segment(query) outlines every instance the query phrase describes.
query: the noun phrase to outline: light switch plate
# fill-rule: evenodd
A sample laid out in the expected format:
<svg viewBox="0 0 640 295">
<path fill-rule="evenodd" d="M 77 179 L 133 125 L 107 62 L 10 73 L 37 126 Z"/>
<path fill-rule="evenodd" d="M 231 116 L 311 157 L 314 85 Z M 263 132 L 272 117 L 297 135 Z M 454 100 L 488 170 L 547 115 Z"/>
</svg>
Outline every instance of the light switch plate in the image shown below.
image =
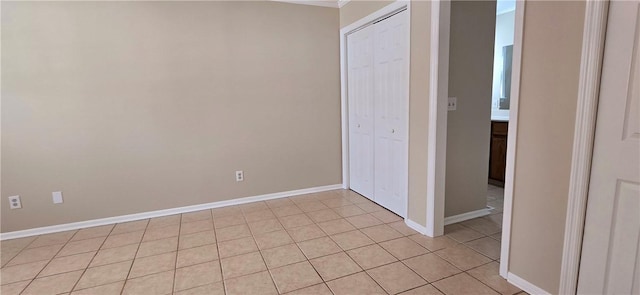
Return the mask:
<svg viewBox="0 0 640 295">
<path fill-rule="evenodd" d="M 63 201 L 62 192 L 60 191 L 56 192 L 52 192 L 52 196 L 53 202 L 54 204 L 58 204 L 63 203 Z"/>
<path fill-rule="evenodd" d="M 448 111 L 455 111 L 457 108 L 457 97 L 449 97 L 448 100 Z"/>
</svg>

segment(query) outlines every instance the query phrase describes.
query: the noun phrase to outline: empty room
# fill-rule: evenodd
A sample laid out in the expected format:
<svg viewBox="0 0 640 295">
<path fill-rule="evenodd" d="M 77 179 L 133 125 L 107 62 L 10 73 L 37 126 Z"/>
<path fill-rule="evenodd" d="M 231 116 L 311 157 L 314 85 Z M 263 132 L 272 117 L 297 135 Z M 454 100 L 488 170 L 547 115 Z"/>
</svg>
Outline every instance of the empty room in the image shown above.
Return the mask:
<svg viewBox="0 0 640 295">
<path fill-rule="evenodd" d="M 421 1 L 312 0 L 292 1 L 2 1 L 0 12 L 0 294 L 177 294 L 446 294 L 640 294 L 640 1 L 537 1 L 533 0 Z"/>
</svg>

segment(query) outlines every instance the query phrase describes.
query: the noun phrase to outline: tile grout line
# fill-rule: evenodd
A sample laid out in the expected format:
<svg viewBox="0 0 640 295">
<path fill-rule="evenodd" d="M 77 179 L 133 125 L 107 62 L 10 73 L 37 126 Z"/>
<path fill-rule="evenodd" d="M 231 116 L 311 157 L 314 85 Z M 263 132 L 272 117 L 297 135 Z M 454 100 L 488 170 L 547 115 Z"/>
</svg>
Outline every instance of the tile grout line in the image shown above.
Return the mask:
<svg viewBox="0 0 640 295">
<path fill-rule="evenodd" d="M 70 293 L 72 293 L 86 272 L 97 255 L 101 248 L 106 242 L 106 241 L 115 228 L 116 224 L 113 224 L 113 225 L 109 231 L 109 232 L 105 237 L 104 241 L 103 241 L 98 249 L 85 268 L 84 268 L 82 273 L 76 282 L 71 289 Z M 123 286 L 124 288 L 124 283 Z"/>
<path fill-rule="evenodd" d="M 54 254 L 52 258 L 50 258 L 46 264 L 38 272 L 29 282 L 22 290 L 20 293 L 23 293 L 37 278 L 38 280 L 38 275 L 48 266 L 62 250 L 73 237 L 80 230 L 75 230 L 75 231 L 56 253 L 57 254 Z M 24 249 L 19 252 L 21 252 L 28 249 L 26 246 Z M 38 239 L 37 238 L 35 240 L 28 244 L 34 243 L 33 242 Z M 31 248 L 34 249 L 39 247 L 34 247 L 36 248 Z M 81 278 L 78 278 L 78 282 L 80 279 Z M 45 247 L 47 246 L 43 246 L 41 247 Z M 15 257 L 11 259 L 15 259 Z M 8 261 L 7 265 L 9 263 Z M 36 262 L 38 261 L 33 261 Z"/>
<path fill-rule="evenodd" d="M 130 265 L 129 270 L 125 279 L 122 289 L 120 293 L 122 295 L 126 286 L 128 281 L 129 281 L 129 277 L 137 256 L 138 251 L 139 252 L 142 241 L 149 225 L 150 219 L 147 219 L 147 223 L 146 223 L 144 231 L 141 237 L 140 236 L 140 241 L 139 241 L 137 246 L 138 246 L 131 262 L 131 267 Z"/>
<path fill-rule="evenodd" d="M 212 218 L 213 230 L 215 245 L 217 254 L 217 262 L 219 266 L 220 270 L 220 274 L 223 291 L 226 295 L 226 286 L 223 273 L 221 259 L 222 261 L 222 258 L 220 254 L 219 243 L 217 239 L 216 225 L 215 222 L 215 214 L 213 213 L 213 209 L 209 209 Z M 175 278 L 174 280 L 174 286 L 175 284 Z M 174 288 L 174 294 L 175 292 L 175 286 Z"/>
<path fill-rule="evenodd" d="M 180 246 L 180 240 L 182 228 L 182 214 L 180 214 L 179 222 L 178 227 L 179 227 L 178 232 L 178 234 L 176 246 L 176 257 L 174 265 L 174 270 L 172 286 L 172 293 L 176 292 L 175 288 L 176 284 L 176 278 L 178 269 L 177 266 L 179 256 Z M 213 223 L 213 218 L 212 221 Z"/>
</svg>

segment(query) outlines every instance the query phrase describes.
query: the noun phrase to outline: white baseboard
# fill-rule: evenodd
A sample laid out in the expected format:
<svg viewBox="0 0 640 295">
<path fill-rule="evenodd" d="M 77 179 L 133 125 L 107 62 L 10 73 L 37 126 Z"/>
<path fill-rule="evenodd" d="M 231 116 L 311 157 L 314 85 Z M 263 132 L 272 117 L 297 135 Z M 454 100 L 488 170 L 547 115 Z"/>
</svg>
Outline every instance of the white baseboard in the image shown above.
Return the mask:
<svg viewBox="0 0 640 295">
<path fill-rule="evenodd" d="M 485 216 L 490 214 L 490 210 L 488 208 L 484 208 L 482 209 L 465 213 L 444 218 L 444 224 L 447 225 L 464 221 L 480 217 Z"/>
<path fill-rule="evenodd" d="M 421 225 L 416 222 L 409 219 L 405 219 L 405 224 L 409 227 L 415 230 L 424 235 L 426 235 L 427 232 L 427 228 L 426 227 Z"/>
<path fill-rule="evenodd" d="M 342 184 L 332 185 L 296 190 L 253 196 L 235 199 L 181 207 L 118 216 L 57 225 L 36 228 L 10 232 L 0 233 L 0 240 L 4 240 L 46 234 L 78 229 L 125 222 L 191 212 L 221 207 L 274 199 L 298 195 L 327 191 L 331 190 L 342 189 Z"/>
<path fill-rule="evenodd" d="M 514 274 L 510 272 L 507 275 L 507 281 L 512 284 L 524 291 L 530 294 L 535 295 L 550 295 L 550 293 L 535 285 Z"/>
</svg>

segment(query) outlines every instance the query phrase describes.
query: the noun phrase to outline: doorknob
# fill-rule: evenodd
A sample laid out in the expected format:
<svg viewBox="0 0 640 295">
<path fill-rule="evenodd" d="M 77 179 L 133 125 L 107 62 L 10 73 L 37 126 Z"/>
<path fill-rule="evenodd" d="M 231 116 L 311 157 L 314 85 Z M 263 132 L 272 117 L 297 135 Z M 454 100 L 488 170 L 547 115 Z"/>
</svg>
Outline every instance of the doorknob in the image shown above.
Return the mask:
<svg viewBox="0 0 640 295">
<path fill-rule="evenodd" d="M 395 133 L 395 129 L 393 129 L 392 128 L 391 133 Z"/>
<path fill-rule="evenodd" d="M 360 124 L 357 124 L 357 128 L 360 128 Z"/>
</svg>

